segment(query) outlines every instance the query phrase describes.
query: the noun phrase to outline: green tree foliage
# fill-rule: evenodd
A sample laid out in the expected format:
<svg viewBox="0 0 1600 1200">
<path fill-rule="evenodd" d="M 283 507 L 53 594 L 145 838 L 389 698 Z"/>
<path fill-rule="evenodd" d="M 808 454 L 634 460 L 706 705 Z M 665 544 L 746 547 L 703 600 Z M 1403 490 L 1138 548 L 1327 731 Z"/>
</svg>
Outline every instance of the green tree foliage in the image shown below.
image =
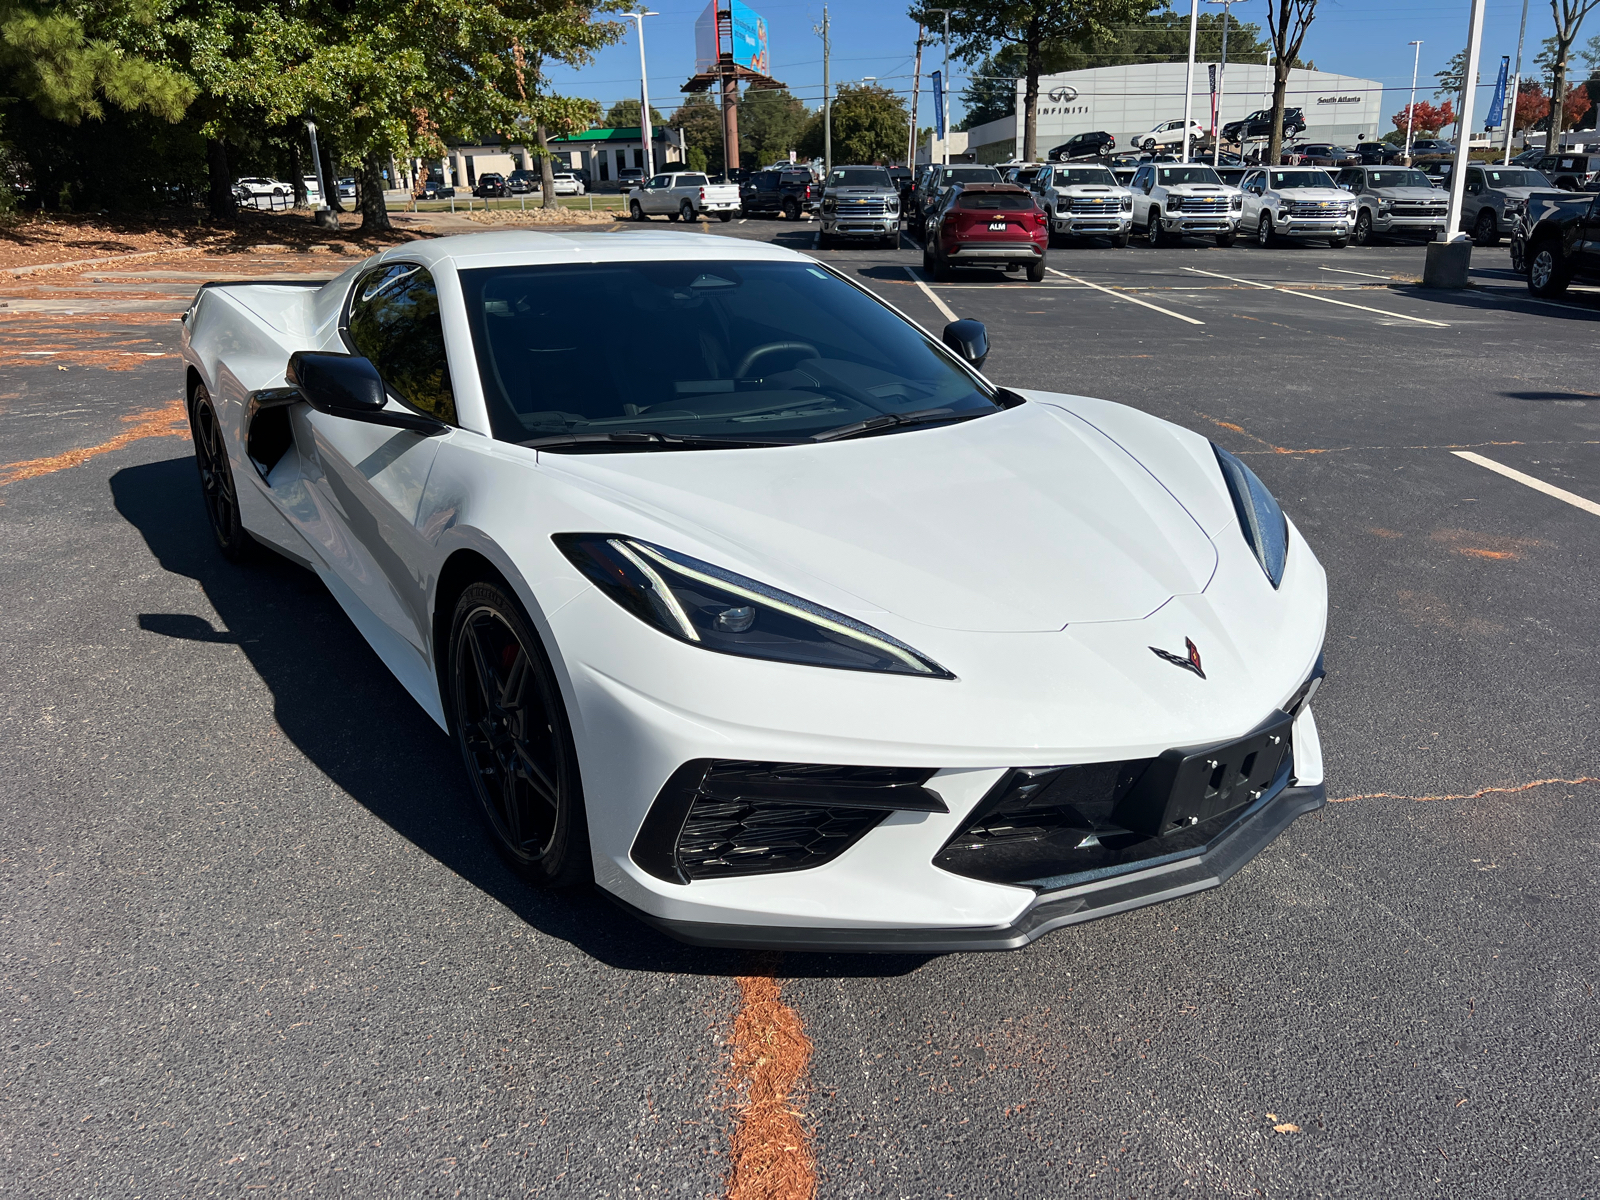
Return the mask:
<svg viewBox="0 0 1600 1200">
<path fill-rule="evenodd" d="M 719 105 L 704 93 L 691 93 L 668 121 L 669 126 L 683 132 L 687 149 L 698 150 L 704 155 L 708 170 L 714 173 L 723 170 L 724 160 L 723 129 Z"/>
<path fill-rule="evenodd" d="M 601 124 L 608 128 L 637 128 L 641 126 L 641 102 L 636 99 L 623 99 L 613 104 L 607 111 Z M 652 130 L 666 127 L 667 119 L 652 105 L 650 110 Z"/>
<path fill-rule="evenodd" d="M 905 101 L 892 91 L 875 84 L 847 85 L 840 86 L 832 102 L 832 155 L 834 164 L 886 164 L 904 162 L 909 126 L 909 112 Z M 823 126 L 820 111 L 802 133 L 797 149 L 804 158 L 822 157 L 824 150 Z"/>
<path fill-rule="evenodd" d="M 787 158 L 789 151 L 798 147 L 812 116 L 804 104 L 785 89 L 753 89 L 746 92 L 738 113 L 741 161 L 746 166 L 762 166 L 770 162 Z"/>
</svg>

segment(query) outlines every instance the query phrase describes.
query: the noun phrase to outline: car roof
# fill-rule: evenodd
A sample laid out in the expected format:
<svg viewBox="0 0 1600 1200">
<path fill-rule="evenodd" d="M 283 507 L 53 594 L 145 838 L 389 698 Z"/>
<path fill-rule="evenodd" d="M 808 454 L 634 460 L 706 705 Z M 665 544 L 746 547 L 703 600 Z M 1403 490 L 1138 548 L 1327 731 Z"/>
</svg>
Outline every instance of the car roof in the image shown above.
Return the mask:
<svg viewBox="0 0 1600 1200">
<path fill-rule="evenodd" d="M 622 235 L 585 232 L 557 233 L 517 230 L 462 234 L 410 242 L 386 250 L 374 261 L 385 262 L 399 260 L 418 263 L 424 267 L 451 266 L 461 270 L 502 265 L 540 265 L 600 262 L 714 260 L 812 262 L 806 255 L 773 244 L 751 239 L 718 239 L 715 251 L 708 251 L 704 239 L 691 239 L 665 232 L 632 232 Z"/>
</svg>

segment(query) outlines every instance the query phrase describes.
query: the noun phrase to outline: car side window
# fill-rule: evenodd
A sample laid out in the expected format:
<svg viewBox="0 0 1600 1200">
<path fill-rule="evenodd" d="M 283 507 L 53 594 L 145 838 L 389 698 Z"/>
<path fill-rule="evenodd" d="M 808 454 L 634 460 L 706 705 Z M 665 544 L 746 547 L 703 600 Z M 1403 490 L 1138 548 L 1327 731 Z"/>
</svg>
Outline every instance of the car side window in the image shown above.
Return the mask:
<svg viewBox="0 0 1600 1200">
<path fill-rule="evenodd" d="M 387 387 L 412 407 L 450 425 L 458 424 L 446 354 L 436 286 L 429 272 L 414 264 L 394 264 L 379 268 L 358 279 L 351 298 L 345 333 L 356 352 L 372 361 Z"/>
</svg>

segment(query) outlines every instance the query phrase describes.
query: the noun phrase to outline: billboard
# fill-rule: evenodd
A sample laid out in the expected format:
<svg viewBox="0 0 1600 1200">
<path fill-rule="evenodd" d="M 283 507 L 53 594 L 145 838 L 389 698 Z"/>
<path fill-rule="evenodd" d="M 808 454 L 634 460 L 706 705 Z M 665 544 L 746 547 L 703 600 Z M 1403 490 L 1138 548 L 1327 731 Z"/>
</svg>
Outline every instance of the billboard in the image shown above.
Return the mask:
<svg viewBox="0 0 1600 1200">
<path fill-rule="evenodd" d="M 765 76 L 770 76 L 767 21 L 739 0 L 712 0 L 695 23 L 697 72 L 704 73 L 714 71 L 723 52 L 730 52 L 733 63 Z M 717 16 L 719 10 L 726 16 L 731 37 L 719 45 Z"/>
</svg>

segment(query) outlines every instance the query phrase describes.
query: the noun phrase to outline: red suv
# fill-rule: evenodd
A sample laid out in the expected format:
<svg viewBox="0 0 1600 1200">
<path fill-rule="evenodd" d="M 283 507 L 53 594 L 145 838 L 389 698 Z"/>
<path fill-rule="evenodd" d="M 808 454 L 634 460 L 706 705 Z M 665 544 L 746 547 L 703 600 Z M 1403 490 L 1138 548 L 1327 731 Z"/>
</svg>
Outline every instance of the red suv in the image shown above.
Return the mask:
<svg viewBox="0 0 1600 1200">
<path fill-rule="evenodd" d="M 947 281 L 954 266 L 1003 266 L 1010 270 L 1025 266 L 1031 283 L 1044 280 L 1049 221 L 1031 193 L 1018 185 L 977 183 L 952 187 L 935 212 L 929 215 L 924 240 L 924 271 L 940 281 Z"/>
</svg>

